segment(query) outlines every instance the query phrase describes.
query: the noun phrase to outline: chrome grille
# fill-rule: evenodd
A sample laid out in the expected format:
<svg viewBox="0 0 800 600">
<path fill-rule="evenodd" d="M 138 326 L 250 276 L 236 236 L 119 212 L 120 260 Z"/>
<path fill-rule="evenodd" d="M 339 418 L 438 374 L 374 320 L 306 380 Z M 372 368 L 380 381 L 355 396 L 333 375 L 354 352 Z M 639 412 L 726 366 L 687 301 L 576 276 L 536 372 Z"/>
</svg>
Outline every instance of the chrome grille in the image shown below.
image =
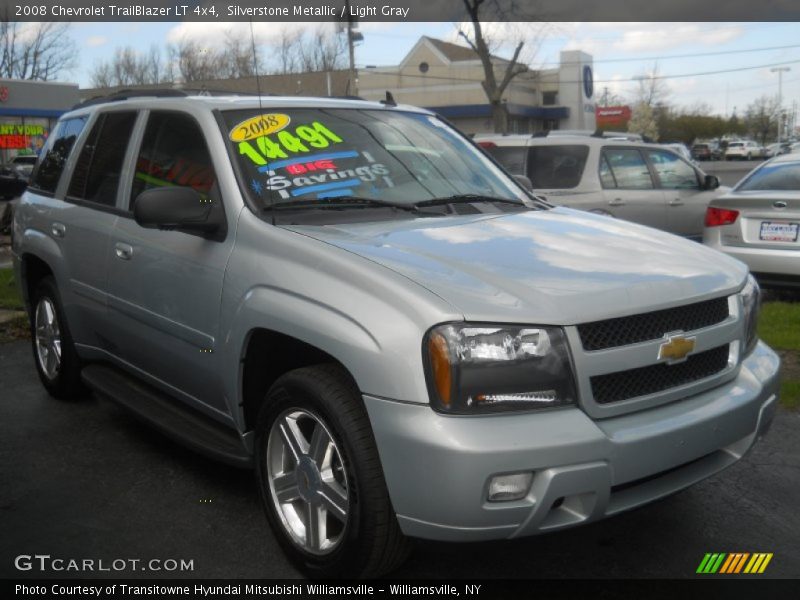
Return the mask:
<svg viewBox="0 0 800 600">
<path fill-rule="evenodd" d="M 652 312 L 588 323 L 579 325 L 578 330 L 583 348 L 587 351 L 599 350 L 628 345 L 661 338 L 664 334 L 677 331 L 690 331 L 717 324 L 725 320 L 729 316 L 728 300 L 726 296 L 698 303 Z"/>
<path fill-rule="evenodd" d="M 710 377 L 722 371 L 728 366 L 729 356 L 729 345 L 728 344 L 687 357 L 685 362 L 673 365 L 663 363 L 591 377 L 590 381 L 595 402 L 602 405 L 649 395 Z"/>
</svg>

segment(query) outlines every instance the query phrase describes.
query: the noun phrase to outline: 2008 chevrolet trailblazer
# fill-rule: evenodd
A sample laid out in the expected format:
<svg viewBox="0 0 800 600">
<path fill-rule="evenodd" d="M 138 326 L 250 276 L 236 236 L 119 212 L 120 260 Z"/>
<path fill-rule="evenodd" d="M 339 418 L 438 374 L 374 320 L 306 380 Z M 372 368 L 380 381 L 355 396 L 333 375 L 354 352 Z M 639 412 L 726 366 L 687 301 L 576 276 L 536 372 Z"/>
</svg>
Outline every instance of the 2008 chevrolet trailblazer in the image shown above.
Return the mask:
<svg viewBox="0 0 800 600">
<path fill-rule="evenodd" d="M 313 575 L 368 576 L 390 571 L 406 557 L 409 537 L 457 541 L 521 537 L 593 521 L 671 494 L 738 461 L 769 426 L 777 401 L 779 358 L 755 336 L 760 291 L 743 264 L 707 248 L 646 227 L 549 205 L 533 197 L 466 138 L 428 111 L 382 103 L 332 99 L 120 96 L 86 104 L 63 116 L 52 132 L 14 219 L 14 265 L 32 318 L 34 356 L 41 381 L 53 396 L 69 399 L 87 387 L 121 403 L 165 432 L 210 456 L 255 470 L 267 517 L 288 554 Z"/>
</svg>

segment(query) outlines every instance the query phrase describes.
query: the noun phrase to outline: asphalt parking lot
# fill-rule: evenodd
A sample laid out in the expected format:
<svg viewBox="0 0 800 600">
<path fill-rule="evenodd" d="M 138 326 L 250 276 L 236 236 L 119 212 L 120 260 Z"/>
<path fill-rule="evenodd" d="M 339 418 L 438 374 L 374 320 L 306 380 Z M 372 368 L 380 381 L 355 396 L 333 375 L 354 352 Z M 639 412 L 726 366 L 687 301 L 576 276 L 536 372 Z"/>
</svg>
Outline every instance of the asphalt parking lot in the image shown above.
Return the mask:
<svg viewBox="0 0 800 600">
<path fill-rule="evenodd" d="M 287 562 L 263 519 L 251 474 L 219 465 L 181 448 L 110 403 L 92 397 L 71 404 L 49 399 L 37 379 L 28 342 L 0 344 L 0 532 L 0 577 L 94 576 L 155 577 L 295 578 L 301 575 Z M 780 410 L 769 433 L 748 456 L 728 470 L 666 500 L 596 524 L 544 536 L 513 541 L 460 545 L 419 541 L 410 560 L 394 575 L 403 578 L 692 578 L 705 552 L 774 552 L 774 557 L 762 577 L 800 578 L 800 413 Z M 21 572 L 14 568 L 15 557 L 25 554 L 48 554 L 52 557 L 103 560 L 106 565 L 117 559 L 193 560 L 194 571 L 182 573 L 124 571 L 103 573 Z"/>
</svg>

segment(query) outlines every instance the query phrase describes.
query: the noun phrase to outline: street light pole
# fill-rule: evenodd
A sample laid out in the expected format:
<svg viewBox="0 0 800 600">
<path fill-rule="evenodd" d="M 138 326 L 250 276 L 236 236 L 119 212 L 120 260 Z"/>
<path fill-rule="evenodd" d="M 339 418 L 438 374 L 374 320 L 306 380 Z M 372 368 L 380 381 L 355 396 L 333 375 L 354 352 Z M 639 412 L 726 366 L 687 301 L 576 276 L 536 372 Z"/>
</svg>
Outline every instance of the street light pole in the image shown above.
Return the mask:
<svg viewBox="0 0 800 600">
<path fill-rule="evenodd" d="M 782 73 L 791 71 L 790 67 L 776 67 L 769 70 L 772 72 L 777 72 L 779 79 L 778 108 L 778 132 L 777 143 L 781 144 L 783 123 L 782 120 Z"/>
</svg>

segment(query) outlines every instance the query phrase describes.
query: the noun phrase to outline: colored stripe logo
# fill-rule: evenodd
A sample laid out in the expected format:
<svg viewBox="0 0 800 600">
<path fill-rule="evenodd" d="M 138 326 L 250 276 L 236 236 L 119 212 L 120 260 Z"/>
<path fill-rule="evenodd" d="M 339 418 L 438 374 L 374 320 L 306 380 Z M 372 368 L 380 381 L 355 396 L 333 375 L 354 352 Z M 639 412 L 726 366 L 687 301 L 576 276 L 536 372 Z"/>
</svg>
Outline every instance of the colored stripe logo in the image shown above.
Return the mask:
<svg viewBox="0 0 800 600">
<path fill-rule="evenodd" d="M 760 574 L 765 572 L 767 566 L 773 557 L 773 553 L 706 553 L 696 571 L 699 574 Z"/>
</svg>

